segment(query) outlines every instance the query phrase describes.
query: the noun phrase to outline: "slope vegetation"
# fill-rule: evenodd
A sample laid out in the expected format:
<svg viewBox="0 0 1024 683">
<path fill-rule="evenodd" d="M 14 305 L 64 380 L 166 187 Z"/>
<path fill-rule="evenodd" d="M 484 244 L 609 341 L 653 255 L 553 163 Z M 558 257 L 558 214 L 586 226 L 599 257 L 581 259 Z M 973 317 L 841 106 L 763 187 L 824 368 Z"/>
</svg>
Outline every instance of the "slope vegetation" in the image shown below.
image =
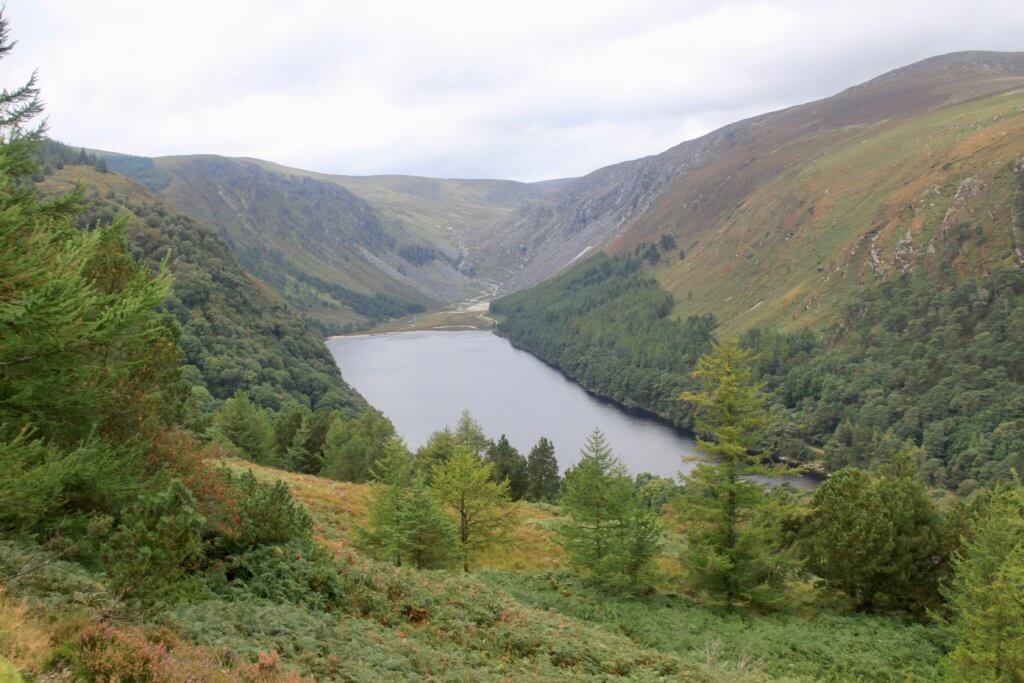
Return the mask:
<svg viewBox="0 0 1024 683">
<path fill-rule="evenodd" d="M 248 390 L 255 401 L 274 410 L 288 396 L 306 404 L 360 410 L 366 402 L 342 380 L 335 363 L 319 338 L 274 290 L 241 268 L 222 240 L 192 219 L 170 210 L 141 186 L 118 174 L 100 172 L 87 164 L 53 164 L 42 185 L 49 192 L 62 193 L 79 184 L 84 188 L 87 209 L 79 220 L 83 228 L 106 223 L 120 216 L 125 222 L 125 234 L 136 258 L 155 267 L 166 258 L 174 280 L 166 308 L 182 327 L 179 343 L 184 356 L 186 379 L 209 392 L 203 400 L 228 398 L 238 390 Z"/>
<path fill-rule="evenodd" d="M 1016 185 L 1012 168 L 1024 155 L 1024 53 L 959 53 L 935 58 L 890 73 L 826 99 L 738 122 L 658 155 L 605 168 L 577 180 L 547 200 L 524 207 L 506 224 L 505 261 L 519 269 L 505 287 L 506 291 L 533 285 L 596 246 L 617 254 L 643 252 L 660 282 L 677 300 L 676 315 L 715 312 L 726 329 L 737 331 L 768 322 L 791 327 L 825 322 L 851 290 L 906 271 L 933 248 L 937 235 L 960 223 L 970 223 L 989 237 L 984 247 L 963 255 L 956 268 L 975 273 L 1020 259 L 1020 242 L 1011 211 Z"/>
</svg>

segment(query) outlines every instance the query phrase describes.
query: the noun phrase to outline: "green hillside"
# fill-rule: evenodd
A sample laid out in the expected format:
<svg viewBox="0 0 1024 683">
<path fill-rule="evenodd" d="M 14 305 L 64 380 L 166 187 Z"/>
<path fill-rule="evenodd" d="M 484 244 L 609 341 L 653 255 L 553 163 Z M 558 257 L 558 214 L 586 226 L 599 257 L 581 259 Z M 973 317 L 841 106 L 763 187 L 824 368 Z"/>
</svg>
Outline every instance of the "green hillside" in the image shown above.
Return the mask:
<svg viewBox="0 0 1024 683">
<path fill-rule="evenodd" d="M 166 258 L 174 281 L 165 307 L 181 327 L 179 342 L 187 381 L 203 390 L 195 394 L 199 402 L 227 399 L 239 390 L 247 390 L 262 405 L 276 410 L 289 397 L 306 404 L 360 410 L 366 402 L 341 379 L 337 366 L 320 339 L 274 290 L 242 269 L 221 240 L 197 222 L 170 209 L 142 187 L 117 174 L 100 172 L 90 165 L 76 163 L 76 153 L 53 142 L 43 151 L 49 173 L 41 185 L 50 193 L 65 193 L 79 184 L 84 188 L 86 209 L 77 220 L 82 227 L 89 227 L 119 219 L 124 221 L 124 231 L 134 257 L 156 269 Z"/>
<path fill-rule="evenodd" d="M 660 184 L 624 214 L 611 210 L 569 230 L 595 230 L 613 215 L 621 227 L 604 245 L 606 253 L 529 290 L 495 301 L 491 309 L 503 317 L 498 332 L 566 371 L 592 390 L 624 404 L 651 410 L 688 428 L 690 415 L 675 401 L 708 340 L 688 334 L 697 320 L 720 341 L 738 337 L 763 356 L 761 377 L 775 393 L 781 432 L 772 453 L 787 460 L 822 460 L 829 468 L 882 463 L 907 440 L 924 449 L 922 465 L 931 483 L 956 489 L 999 480 L 1024 462 L 1021 437 L 1022 373 L 1017 349 L 1024 341 L 1020 274 L 1024 261 L 1024 55 L 1017 53 L 958 53 L 928 60 L 885 75 L 827 99 L 743 121 L 654 157 L 618 167 L 618 192 L 637 190 L 621 177 L 630 164 L 642 165 Z M 608 184 L 606 174 L 599 170 L 590 181 L 593 194 Z M 584 177 L 571 200 L 561 211 L 577 207 Z M 549 244 L 557 231 L 540 233 Z"/>
</svg>

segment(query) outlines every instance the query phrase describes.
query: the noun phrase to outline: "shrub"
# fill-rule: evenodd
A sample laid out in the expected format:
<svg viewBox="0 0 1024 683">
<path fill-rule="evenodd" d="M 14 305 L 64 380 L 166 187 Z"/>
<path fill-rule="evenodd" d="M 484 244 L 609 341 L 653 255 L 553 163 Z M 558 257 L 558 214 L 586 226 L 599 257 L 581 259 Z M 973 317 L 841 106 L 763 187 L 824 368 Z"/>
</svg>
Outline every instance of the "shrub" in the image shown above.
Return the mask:
<svg viewBox="0 0 1024 683">
<path fill-rule="evenodd" d="M 202 534 L 205 521 L 196 508 L 195 501 L 188 489 L 178 480 L 173 480 L 162 490 L 146 494 L 132 507 L 107 544 L 104 561 L 114 586 L 129 595 L 147 602 L 166 598 L 181 589 L 180 583 L 199 568 L 204 549 Z"/>
</svg>

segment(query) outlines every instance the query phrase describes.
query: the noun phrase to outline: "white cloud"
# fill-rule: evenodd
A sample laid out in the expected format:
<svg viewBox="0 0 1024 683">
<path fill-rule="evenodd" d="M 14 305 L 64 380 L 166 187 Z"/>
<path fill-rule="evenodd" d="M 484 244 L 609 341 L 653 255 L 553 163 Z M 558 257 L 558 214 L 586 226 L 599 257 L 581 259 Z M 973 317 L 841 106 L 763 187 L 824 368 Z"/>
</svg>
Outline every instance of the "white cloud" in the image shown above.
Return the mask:
<svg viewBox="0 0 1024 683">
<path fill-rule="evenodd" d="M 3 65 L 8 86 L 38 65 L 53 136 L 74 144 L 147 155 L 205 152 L 266 158 L 294 166 L 341 173 L 402 172 L 441 176 L 481 176 L 531 179 L 580 174 L 609 163 L 656 152 L 741 117 L 827 95 L 882 72 L 925 57 L 960 49 L 1024 49 L 1024 3 L 994 0 L 913 2 L 862 0 L 858 2 L 636 2 L 525 0 L 512 3 L 448 2 L 210 0 L 152 4 L 126 0 L 9 0 L 7 10 L 19 48 Z"/>
</svg>

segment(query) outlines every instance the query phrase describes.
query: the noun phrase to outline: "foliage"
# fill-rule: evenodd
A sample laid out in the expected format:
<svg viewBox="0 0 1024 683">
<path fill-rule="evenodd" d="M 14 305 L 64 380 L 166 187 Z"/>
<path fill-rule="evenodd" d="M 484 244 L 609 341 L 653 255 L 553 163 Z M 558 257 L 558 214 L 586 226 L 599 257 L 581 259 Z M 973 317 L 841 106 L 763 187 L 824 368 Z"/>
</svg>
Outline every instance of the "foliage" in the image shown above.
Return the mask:
<svg viewBox="0 0 1024 683">
<path fill-rule="evenodd" d="M 433 493 L 439 503 L 455 514 L 463 571 L 468 573 L 471 558 L 479 551 L 499 541 L 508 524 L 508 482 L 494 483 L 493 478 L 493 465 L 482 460 L 467 447 L 459 445 L 452 457 L 445 462 L 434 466 L 431 484 Z"/>
<path fill-rule="evenodd" d="M 1024 274 L 1015 269 L 996 269 L 987 276 L 965 280 L 940 263 L 935 269 L 923 267 L 861 293 L 820 341 L 810 334 L 788 335 L 747 334 L 743 344 L 763 357 L 762 373 L 775 398 L 793 412 L 802 439 L 823 447 L 826 463 L 835 470 L 844 466 L 875 467 L 886 462 L 909 440 L 924 449 L 921 468 L 929 484 L 971 491 L 981 482 L 993 483 L 1024 463 L 1024 422 L 1024 357 L 1020 352 L 1024 331 Z"/>
<path fill-rule="evenodd" d="M 1024 678 L 1024 488 L 1004 486 L 985 496 L 972 517 L 966 542 L 954 560 L 954 577 L 945 592 L 951 614 L 947 629 L 952 646 L 946 661 L 953 680 L 981 680 L 1012 681 Z"/>
<path fill-rule="evenodd" d="M 676 399 L 680 392 L 695 385 L 689 376 L 698 358 L 711 349 L 716 324 L 713 316 L 693 316 L 681 322 L 668 317 L 673 307 L 672 297 L 660 288 L 656 281 L 640 273 L 637 261 L 611 258 L 600 254 L 531 289 L 498 299 L 491 304 L 491 311 L 499 317 L 497 332 L 512 342 L 558 368 L 592 392 L 612 399 L 628 408 L 640 408 L 662 415 L 681 427 L 691 427 L 690 410 Z"/>
<path fill-rule="evenodd" d="M 526 459 L 510 444 L 506 436 L 502 434 L 498 441 L 489 444 L 486 450 L 486 458 L 493 466 L 493 477 L 496 482 L 508 481 L 509 495 L 512 500 L 519 500 L 525 496 L 529 483 Z"/>
<path fill-rule="evenodd" d="M 765 395 L 752 378 L 752 356 L 733 343 L 724 343 L 699 360 L 694 375 L 701 383 L 701 391 L 684 393 L 681 399 L 694 405 L 699 448 L 710 456 L 711 463 L 701 461 L 687 477 L 677 508 L 685 527 L 687 572 L 691 586 L 723 599 L 728 606 L 741 602 L 773 608 L 783 602 L 783 588 L 790 564 L 790 555 L 780 547 L 781 535 L 772 516 L 765 514 L 765 495 L 762 487 L 742 477 L 760 470 L 750 451 L 761 443 L 768 420 Z"/>
<path fill-rule="evenodd" d="M 558 494 L 561 484 L 557 460 L 555 456 L 553 444 L 545 437 L 541 437 L 532 449 L 527 457 L 527 475 L 528 485 L 526 498 L 534 502 L 553 502 Z"/>
<path fill-rule="evenodd" d="M 259 482 L 250 470 L 233 479 L 233 486 L 238 494 L 238 506 L 239 524 L 234 541 L 238 548 L 244 549 L 264 545 L 278 545 L 309 538 L 312 520 L 303 506 L 294 501 L 286 485 L 280 481 L 269 484 Z"/>
<path fill-rule="evenodd" d="M 260 464 L 276 464 L 274 433 L 269 419 L 265 412 L 254 405 L 245 392 L 240 392 L 225 402 L 221 409 L 215 415 L 213 421 L 213 433 L 215 438 L 238 449 L 244 457 Z"/>
<path fill-rule="evenodd" d="M 875 476 L 853 468 L 841 470 L 830 477 L 815 493 L 807 532 L 811 539 L 807 549 L 809 568 L 830 586 L 847 594 L 854 610 L 869 610 L 880 597 L 887 606 L 921 613 L 937 603 L 940 574 L 947 561 L 944 548 L 942 518 L 917 477 L 913 451 L 903 451 Z"/>
<path fill-rule="evenodd" d="M 416 464 L 428 479 L 432 474 L 433 467 L 448 461 L 455 452 L 457 445 L 454 432 L 447 426 L 442 429 L 432 433 L 427 440 L 416 452 Z"/>
<path fill-rule="evenodd" d="M 377 460 L 385 454 L 388 443 L 396 436 L 392 423 L 381 413 L 373 409 L 368 409 L 352 420 L 336 419 L 330 425 L 324 445 L 322 476 L 342 481 L 365 482 L 371 480 Z"/>
<path fill-rule="evenodd" d="M 368 528 L 361 530 L 362 544 L 376 554 L 401 566 L 404 562 L 418 568 L 432 568 L 447 566 L 455 554 L 456 534 L 454 525 L 442 512 L 431 495 L 423 474 L 418 471 L 412 458 L 400 441 L 394 439 L 388 444 L 387 453 L 377 464 L 374 478 L 380 486 L 370 506 Z"/>
<path fill-rule="evenodd" d="M 490 443 L 481 426 L 472 416 L 467 408 L 461 412 L 453 433 L 455 445 L 468 450 L 476 456 L 483 456 Z"/>
<path fill-rule="evenodd" d="M 275 454 L 278 462 L 287 462 L 293 470 L 306 471 L 297 465 L 298 460 L 294 451 L 290 454 L 290 450 L 295 446 L 304 447 L 305 440 L 308 436 L 308 422 L 311 412 L 308 408 L 293 400 L 285 402 L 274 416 L 273 427 Z M 306 433 L 296 439 L 296 434 L 305 427 Z"/>
<path fill-rule="evenodd" d="M 104 563 L 111 578 L 113 587 L 131 598 L 149 602 L 159 599 L 165 599 L 191 574 L 197 572 L 204 551 L 202 536 L 205 520 L 198 511 L 194 498 L 180 481 L 173 480 L 165 489 L 144 495 L 126 513 L 123 521 L 111 536 L 104 554 Z"/>
<path fill-rule="evenodd" d="M 872 615 L 839 613 L 819 608 L 811 617 L 786 610 L 763 615 L 741 610 L 726 610 L 698 603 L 684 597 L 659 593 L 651 595 L 611 594 L 563 572 L 524 574 L 480 572 L 479 577 L 505 591 L 523 605 L 628 635 L 633 648 L 670 653 L 689 666 L 709 666 L 696 676 L 697 680 L 719 681 L 723 680 L 932 681 L 939 679 L 937 664 L 941 654 L 940 638 L 935 626 L 904 623 L 897 619 Z"/>
<path fill-rule="evenodd" d="M 588 438 L 579 462 L 566 473 L 561 503 L 569 519 L 558 529 L 571 564 L 596 583 L 611 590 L 634 589 L 651 576 L 653 558 L 661 546 L 660 514 L 645 505 L 621 462 L 613 455 L 602 433 L 596 429 Z"/>
</svg>

